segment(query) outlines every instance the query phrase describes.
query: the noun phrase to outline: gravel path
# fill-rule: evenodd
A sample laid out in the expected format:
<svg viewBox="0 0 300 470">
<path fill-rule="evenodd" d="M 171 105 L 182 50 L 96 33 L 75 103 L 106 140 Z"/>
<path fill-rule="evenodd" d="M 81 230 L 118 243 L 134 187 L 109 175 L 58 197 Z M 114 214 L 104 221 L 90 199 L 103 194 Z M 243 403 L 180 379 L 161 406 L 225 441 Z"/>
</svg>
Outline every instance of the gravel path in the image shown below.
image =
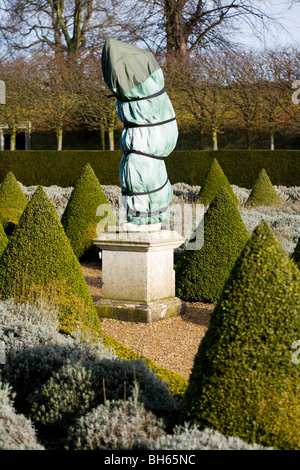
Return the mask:
<svg viewBox="0 0 300 470">
<path fill-rule="evenodd" d="M 201 340 L 204 336 L 209 324 L 210 315 L 214 307 L 212 304 L 196 303 L 187 303 L 186 314 L 179 317 L 175 317 L 151 323 L 135 323 L 127 322 L 111 319 L 101 319 L 102 328 L 103 332 L 139 353 L 147 357 L 157 364 L 170 370 L 175 372 L 188 379 L 193 365 L 194 358 Z M 101 278 L 101 262 L 96 262 L 82 263 L 83 274 L 89 287 L 94 301 L 100 300 L 101 296 L 102 279 Z"/>
</svg>

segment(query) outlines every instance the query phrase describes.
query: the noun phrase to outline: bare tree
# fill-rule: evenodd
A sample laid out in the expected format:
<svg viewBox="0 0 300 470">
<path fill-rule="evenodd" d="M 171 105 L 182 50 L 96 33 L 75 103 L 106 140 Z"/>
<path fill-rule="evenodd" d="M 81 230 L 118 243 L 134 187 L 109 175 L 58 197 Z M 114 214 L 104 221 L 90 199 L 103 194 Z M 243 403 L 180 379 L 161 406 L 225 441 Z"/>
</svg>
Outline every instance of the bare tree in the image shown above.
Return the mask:
<svg viewBox="0 0 300 470">
<path fill-rule="evenodd" d="M 0 28 L 4 40 L 14 49 L 22 50 L 37 47 L 56 52 L 65 52 L 71 55 L 78 55 L 84 52 L 99 50 L 103 44 L 103 39 L 111 29 L 113 23 L 118 28 L 114 20 L 114 10 L 117 5 L 117 0 L 0 0 L 1 19 Z"/>
<path fill-rule="evenodd" d="M 33 77 L 35 73 L 31 63 L 23 58 L 19 58 L 15 60 L 10 59 L 5 62 L 0 63 L 0 77 L 5 81 L 6 87 L 6 103 L 0 106 L 0 124 L 7 126 L 5 131 L 10 137 L 10 149 L 15 151 L 16 145 L 16 140 L 17 134 L 24 131 L 19 127 L 26 121 L 30 121 L 32 118 L 32 112 L 36 96 Z"/>
<path fill-rule="evenodd" d="M 80 94 L 82 86 L 82 67 L 71 57 L 67 58 L 62 56 L 50 57 L 43 55 L 36 59 L 39 63 L 38 71 L 36 75 L 36 91 L 38 104 L 35 108 L 34 113 L 34 120 L 35 128 L 41 130 L 54 131 L 57 138 L 57 150 L 62 150 L 63 135 L 64 131 L 74 129 L 80 125 L 80 120 L 78 112 L 80 101 Z"/>
<path fill-rule="evenodd" d="M 280 90 L 278 97 L 278 104 L 280 107 L 283 118 L 279 124 L 279 128 L 288 134 L 298 134 L 300 130 L 300 108 L 299 103 L 293 101 L 294 84 L 299 88 L 300 66 L 300 51 L 295 47 L 288 48 L 290 49 L 269 52 L 268 68 L 273 74 Z"/>
<path fill-rule="evenodd" d="M 258 61 L 261 71 L 261 80 L 258 85 L 259 99 L 259 126 L 266 129 L 269 133 L 270 139 L 270 149 L 274 151 L 275 145 L 275 132 L 280 129 L 285 130 L 288 122 L 291 127 L 291 121 L 297 119 L 298 113 L 295 113 L 295 107 L 291 101 L 292 87 L 292 83 L 299 75 L 300 70 L 299 61 L 299 54 L 294 48 L 283 50 L 267 50 L 261 53 Z"/>
<path fill-rule="evenodd" d="M 246 148 L 251 149 L 251 133 L 257 126 L 257 120 L 259 115 L 260 105 L 260 92 L 259 85 L 262 80 L 262 71 L 258 62 L 256 52 L 236 51 L 234 52 L 228 53 L 227 59 L 231 77 L 230 80 L 230 85 L 232 101 L 236 110 L 236 118 L 238 122 L 237 126 L 246 131 Z"/>
<path fill-rule="evenodd" d="M 257 122 L 258 126 L 262 129 L 266 129 L 269 134 L 270 142 L 270 150 L 275 150 L 275 134 L 276 130 L 280 128 L 280 125 L 286 121 L 286 117 L 284 113 L 283 114 L 283 109 L 280 103 L 283 97 L 281 96 L 282 88 L 279 83 L 266 81 L 261 83 L 260 82 L 258 93 L 259 91 L 259 109 L 257 118 Z"/>
<path fill-rule="evenodd" d="M 277 21 L 268 12 L 272 11 L 270 0 L 141 0 L 137 2 L 132 0 L 0 0 L 0 28 L 4 41 L 14 49 L 41 47 L 74 55 L 89 51 L 99 51 L 102 47 L 104 39 L 109 35 L 143 45 L 156 53 L 165 53 L 187 57 L 199 47 L 232 45 L 234 33 L 240 31 L 242 25 L 246 24 L 258 34 L 259 27 L 265 27 Z"/>
<path fill-rule="evenodd" d="M 254 0 L 154 0 L 142 0 L 136 6 L 136 20 L 130 31 L 132 37 L 138 40 L 146 42 L 151 49 L 157 51 L 166 50 L 169 56 L 179 55 L 186 58 L 199 47 L 232 45 L 234 34 L 241 30 L 241 26 L 245 24 L 258 34 L 259 28 L 264 27 L 274 23 L 279 24 L 270 14 L 272 10 L 270 0 L 263 0 L 259 2 Z M 144 11 L 140 11 L 143 6 Z"/>
<path fill-rule="evenodd" d="M 214 53 L 206 51 L 198 55 L 190 62 L 189 66 L 185 65 L 185 73 L 181 72 L 181 78 L 179 82 L 185 105 L 193 117 L 197 120 L 200 133 L 209 133 L 212 138 L 212 144 L 213 150 L 218 150 L 218 135 L 226 126 L 227 120 L 230 116 L 230 99 L 228 87 L 228 81 L 226 63 L 226 56 L 223 52 Z"/>
<path fill-rule="evenodd" d="M 79 116 L 81 119 L 83 124 L 91 131 L 95 131 L 99 132 L 101 140 L 101 146 L 102 150 L 105 150 L 105 135 L 108 134 L 109 146 L 109 150 L 114 150 L 114 130 L 117 124 L 115 104 L 115 99 L 111 99 L 108 95 L 109 90 L 103 80 L 101 63 L 99 59 L 95 57 L 90 56 L 85 63 L 82 87 L 80 101 Z"/>
</svg>

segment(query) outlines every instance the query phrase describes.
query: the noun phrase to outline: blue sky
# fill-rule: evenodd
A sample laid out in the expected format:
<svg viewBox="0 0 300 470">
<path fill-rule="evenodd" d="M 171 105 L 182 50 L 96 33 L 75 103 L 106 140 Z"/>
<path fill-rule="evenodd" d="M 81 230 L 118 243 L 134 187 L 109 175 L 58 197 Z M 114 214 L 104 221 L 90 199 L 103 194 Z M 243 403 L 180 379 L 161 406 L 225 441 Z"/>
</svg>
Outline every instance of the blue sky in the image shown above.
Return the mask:
<svg viewBox="0 0 300 470">
<path fill-rule="evenodd" d="M 283 47 L 291 44 L 300 46 L 300 2 L 293 5 L 291 9 L 287 9 L 291 2 L 286 0 L 275 0 L 272 4 L 272 8 L 268 13 L 273 16 L 282 24 L 283 28 L 274 25 L 269 29 L 264 31 L 261 35 L 262 39 L 260 41 L 250 29 L 244 28 L 244 33 L 242 37 L 242 42 L 251 47 L 257 48 L 270 47 L 270 48 Z"/>
</svg>

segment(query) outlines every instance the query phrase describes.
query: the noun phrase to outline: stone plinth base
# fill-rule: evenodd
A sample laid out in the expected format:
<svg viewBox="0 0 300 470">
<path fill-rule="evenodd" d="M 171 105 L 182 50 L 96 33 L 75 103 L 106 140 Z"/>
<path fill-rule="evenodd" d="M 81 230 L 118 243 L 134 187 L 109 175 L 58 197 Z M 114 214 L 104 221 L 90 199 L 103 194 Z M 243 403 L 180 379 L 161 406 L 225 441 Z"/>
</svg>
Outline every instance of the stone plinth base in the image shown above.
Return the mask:
<svg viewBox="0 0 300 470">
<path fill-rule="evenodd" d="M 185 240 L 177 232 L 164 230 L 160 230 L 152 233 L 132 232 L 103 232 L 93 243 L 102 250 L 102 278 L 103 284 L 102 291 L 103 299 L 96 305 L 100 316 L 115 318 L 131 321 L 149 322 L 181 314 L 183 307 L 183 302 L 175 297 L 174 249 L 181 245 Z"/>
<path fill-rule="evenodd" d="M 167 299 L 163 299 L 150 302 L 144 302 L 124 301 L 109 299 L 102 299 L 94 304 L 96 308 L 100 318 L 111 318 L 123 321 L 140 322 L 149 323 L 185 313 L 185 304 L 186 303 L 175 297 Z"/>
</svg>

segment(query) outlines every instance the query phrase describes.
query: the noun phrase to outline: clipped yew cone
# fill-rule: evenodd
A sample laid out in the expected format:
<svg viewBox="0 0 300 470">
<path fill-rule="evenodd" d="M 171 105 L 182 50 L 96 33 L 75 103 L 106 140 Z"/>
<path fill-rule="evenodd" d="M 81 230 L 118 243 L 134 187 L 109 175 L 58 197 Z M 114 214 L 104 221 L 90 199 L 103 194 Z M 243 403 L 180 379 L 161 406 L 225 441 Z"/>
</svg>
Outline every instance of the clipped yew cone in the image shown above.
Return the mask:
<svg viewBox="0 0 300 470">
<path fill-rule="evenodd" d="M 199 347 L 194 363 L 183 405 L 183 419 L 195 421 L 200 427 L 214 428 L 226 436 L 236 436 L 250 443 L 255 443 L 279 449 L 300 449 L 300 404 L 299 400 L 300 386 L 300 368 L 295 358 L 295 345 L 300 338 L 300 273 L 295 263 L 291 261 L 272 231 L 266 222 L 262 222 L 255 230 L 234 267 L 213 312 L 208 330 Z"/>
<path fill-rule="evenodd" d="M 80 264 L 74 253 L 67 236 L 58 217 L 56 210 L 40 185 L 27 206 L 17 226 L 11 236 L 0 262 L 0 294 L 2 299 L 8 299 L 12 297 L 19 301 L 34 301 L 40 298 L 58 310 L 61 330 L 70 334 L 75 330 L 89 330 L 97 333 L 101 331 L 100 323 L 87 285 L 82 273 Z"/>
<path fill-rule="evenodd" d="M 218 194 L 222 187 L 226 187 L 227 190 L 235 202 L 238 203 L 238 199 L 234 193 L 228 180 L 216 158 L 213 158 L 211 165 L 204 179 L 197 197 L 197 201 L 206 206 L 210 204 L 217 194 Z"/>
<path fill-rule="evenodd" d="M 211 203 L 204 215 L 204 242 L 202 247 L 197 250 L 186 250 L 182 255 L 176 267 L 176 295 L 183 300 L 194 302 L 216 302 L 221 294 L 224 285 L 236 260 L 237 260 L 249 237 L 249 235 L 235 203 L 230 194 L 227 187 L 223 187 Z"/>
<path fill-rule="evenodd" d="M 259 174 L 254 184 L 253 188 L 245 205 L 247 208 L 251 208 L 259 206 L 273 206 L 278 207 L 282 205 L 282 203 L 272 184 L 270 179 L 265 169 L 262 169 Z"/>
<path fill-rule="evenodd" d="M 84 259 L 93 258 L 97 250 L 92 241 L 99 235 L 99 227 L 102 221 L 103 229 L 105 224 L 112 225 L 116 224 L 115 216 L 98 179 L 95 174 L 90 164 L 87 164 L 76 183 L 62 217 L 61 221 L 76 256 L 79 259 L 86 258 Z M 101 206 L 104 208 L 103 211 L 97 209 Z"/>
<path fill-rule="evenodd" d="M 20 186 L 12 172 L 9 171 L 1 185 L 0 190 L 0 220 L 2 223 L 6 233 L 10 234 L 18 223 L 21 216 L 24 210 L 27 205 L 28 201 Z"/>
</svg>

